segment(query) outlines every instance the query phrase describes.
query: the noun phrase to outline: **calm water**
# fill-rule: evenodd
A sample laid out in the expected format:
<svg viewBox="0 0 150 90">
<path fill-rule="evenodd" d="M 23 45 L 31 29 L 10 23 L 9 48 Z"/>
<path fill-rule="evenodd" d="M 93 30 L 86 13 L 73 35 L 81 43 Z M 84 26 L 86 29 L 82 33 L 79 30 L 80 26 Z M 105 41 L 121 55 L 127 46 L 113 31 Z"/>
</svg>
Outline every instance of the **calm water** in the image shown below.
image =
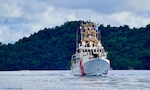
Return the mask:
<svg viewBox="0 0 150 90">
<path fill-rule="evenodd" d="M 0 74 L 0 90 L 150 90 L 150 71 L 148 70 L 110 70 L 108 76 L 73 76 L 70 71 L 1 71 Z"/>
</svg>

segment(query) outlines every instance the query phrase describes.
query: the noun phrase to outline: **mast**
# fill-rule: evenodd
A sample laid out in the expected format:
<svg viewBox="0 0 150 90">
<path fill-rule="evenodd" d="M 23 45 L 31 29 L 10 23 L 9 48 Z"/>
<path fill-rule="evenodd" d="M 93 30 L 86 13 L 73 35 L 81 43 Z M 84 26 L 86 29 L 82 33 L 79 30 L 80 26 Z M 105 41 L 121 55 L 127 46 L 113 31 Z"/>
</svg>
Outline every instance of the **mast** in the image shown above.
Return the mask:
<svg viewBox="0 0 150 90">
<path fill-rule="evenodd" d="M 78 28 L 76 31 L 76 54 L 78 50 Z"/>
</svg>

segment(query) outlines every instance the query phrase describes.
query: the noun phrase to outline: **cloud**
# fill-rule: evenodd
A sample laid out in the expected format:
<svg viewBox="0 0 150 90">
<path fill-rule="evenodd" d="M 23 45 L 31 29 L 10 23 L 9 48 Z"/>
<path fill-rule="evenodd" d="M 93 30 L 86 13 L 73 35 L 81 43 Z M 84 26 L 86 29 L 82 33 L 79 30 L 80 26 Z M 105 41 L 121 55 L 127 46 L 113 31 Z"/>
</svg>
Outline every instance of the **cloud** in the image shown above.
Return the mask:
<svg viewBox="0 0 150 90">
<path fill-rule="evenodd" d="M 96 1 L 88 0 L 81 0 L 78 2 L 74 0 L 23 0 L 0 0 L 0 12 L 1 10 L 0 17 L 0 33 L 1 37 L 0 38 L 0 42 L 6 43 L 10 43 L 14 42 L 23 37 L 26 37 L 35 32 L 37 32 L 41 29 L 47 27 L 49 28 L 57 26 L 55 25 L 60 25 L 67 21 L 78 20 L 87 20 L 91 19 L 94 22 L 102 24 L 107 25 L 109 24 L 113 26 L 128 25 L 131 27 L 141 27 L 146 25 L 150 23 L 150 18 L 149 14 L 150 6 L 146 3 L 150 3 L 149 2 L 148 0 L 143 1 L 143 2 L 139 0 L 128 0 L 124 1 L 120 0 L 94 0 Z"/>
<path fill-rule="evenodd" d="M 148 24 L 150 20 L 150 18 L 147 18 L 139 16 L 130 12 L 117 12 L 119 13 L 115 13 L 107 15 L 103 15 L 104 19 L 105 17 L 106 23 L 105 21 L 103 22 L 108 24 L 109 23 L 111 25 L 117 26 L 124 25 L 129 25 L 131 28 L 135 27 L 139 27 L 137 28 L 144 26 Z"/>
<path fill-rule="evenodd" d="M 20 31 L 19 30 L 17 34 L 16 32 L 10 30 L 10 28 L 6 26 L 2 25 L 0 25 L 0 37 L 1 35 L 0 40 L 1 41 L 4 43 L 9 43 L 7 42 L 12 43 L 17 40 L 21 38 L 24 34 L 24 32 Z"/>
<path fill-rule="evenodd" d="M 145 12 L 150 11 L 150 5 L 149 7 L 150 1 L 150 0 L 143 0 L 145 1 L 139 0 L 127 0 L 126 5 L 127 7 L 128 5 L 128 9 L 129 9 L 136 12 L 144 12 L 147 11 Z"/>
<path fill-rule="evenodd" d="M 5 2 L 2 0 L 0 2 L 0 18 L 4 17 L 2 18 L 13 17 L 18 17 L 22 14 L 20 13 L 20 9 L 17 5 L 17 2 L 14 0 L 14 2 L 13 2 L 10 0 L 5 1 Z"/>
</svg>

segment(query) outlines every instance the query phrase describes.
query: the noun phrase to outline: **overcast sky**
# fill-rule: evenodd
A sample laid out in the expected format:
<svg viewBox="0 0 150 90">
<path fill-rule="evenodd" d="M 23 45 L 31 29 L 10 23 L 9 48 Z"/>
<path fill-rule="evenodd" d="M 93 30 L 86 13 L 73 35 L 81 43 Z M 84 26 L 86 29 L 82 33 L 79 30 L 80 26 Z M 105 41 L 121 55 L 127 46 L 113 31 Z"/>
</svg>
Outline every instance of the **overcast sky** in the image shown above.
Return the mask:
<svg viewBox="0 0 150 90">
<path fill-rule="evenodd" d="M 89 20 L 89 17 L 94 22 L 106 25 L 110 24 L 112 26 L 128 25 L 132 28 L 133 27 L 144 27 L 148 24 L 150 24 L 150 0 L 0 0 L 0 42 L 5 43 L 13 43 L 23 37 L 27 37 L 31 35 L 31 34 L 40 30 L 46 27 L 49 28 L 57 26 L 55 25 L 60 25 L 67 21 L 78 20 Z"/>
</svg>

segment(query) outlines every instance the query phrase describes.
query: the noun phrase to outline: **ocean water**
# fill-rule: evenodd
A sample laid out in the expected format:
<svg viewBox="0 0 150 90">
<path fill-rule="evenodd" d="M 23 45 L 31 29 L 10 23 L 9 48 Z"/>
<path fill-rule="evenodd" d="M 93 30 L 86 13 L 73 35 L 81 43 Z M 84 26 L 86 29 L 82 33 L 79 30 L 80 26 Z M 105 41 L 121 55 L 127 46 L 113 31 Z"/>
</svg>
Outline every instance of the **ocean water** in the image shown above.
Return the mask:
<svg viewBox="0 0 150 90">
<path fill-rule="evenodd" d="M 148 70 L 110 70 L 108 76 L 73 76 L 69 70 L 50 70 L 46 71 L 0 71 L 0 90 L 150 90 L 150 71 Z"/>
</svg>

